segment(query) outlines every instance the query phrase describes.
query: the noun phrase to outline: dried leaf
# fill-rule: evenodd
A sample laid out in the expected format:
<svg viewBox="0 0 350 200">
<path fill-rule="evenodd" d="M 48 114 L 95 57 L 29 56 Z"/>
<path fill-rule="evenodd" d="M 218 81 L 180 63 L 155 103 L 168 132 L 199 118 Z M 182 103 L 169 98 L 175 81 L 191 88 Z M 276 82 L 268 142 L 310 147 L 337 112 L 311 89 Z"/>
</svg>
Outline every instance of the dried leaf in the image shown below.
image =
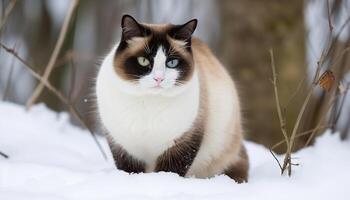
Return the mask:
<svg viewBox="0 0 350 200">
<path fill-rule="evenodd" d="M 318 85 L 323 89 L 328 92 L 332 87 L 335 81 L 335 77 L 332 71 L 328 70 L 326 70 L 320 77 L 318 81 Z"/>
</svg>

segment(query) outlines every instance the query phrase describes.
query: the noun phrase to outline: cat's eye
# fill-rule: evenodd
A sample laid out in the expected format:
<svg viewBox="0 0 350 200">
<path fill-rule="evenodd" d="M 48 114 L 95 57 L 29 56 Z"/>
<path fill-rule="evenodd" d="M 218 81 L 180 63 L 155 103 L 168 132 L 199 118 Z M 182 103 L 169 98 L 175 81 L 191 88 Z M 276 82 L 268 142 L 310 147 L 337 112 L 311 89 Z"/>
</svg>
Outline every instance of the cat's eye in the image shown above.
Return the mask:
<svg viewBox="0 0 350 200">
<path fill-rule="evenodd" d="M 147 58 L 143 57 L 138 57 L 137 60 L 139 64 L 140 65 L 144 67 L 146 67 L 150 65 L 150 62 Z"/>
<path fill-rule="evenodd" d="M 177 66 L 179 62 L 179 60 L 178 59 L 174 59 L 172 60 L 171 60 L 166 63 L 167 67 L 172 68 L 178 67 Z"/>
</svg>

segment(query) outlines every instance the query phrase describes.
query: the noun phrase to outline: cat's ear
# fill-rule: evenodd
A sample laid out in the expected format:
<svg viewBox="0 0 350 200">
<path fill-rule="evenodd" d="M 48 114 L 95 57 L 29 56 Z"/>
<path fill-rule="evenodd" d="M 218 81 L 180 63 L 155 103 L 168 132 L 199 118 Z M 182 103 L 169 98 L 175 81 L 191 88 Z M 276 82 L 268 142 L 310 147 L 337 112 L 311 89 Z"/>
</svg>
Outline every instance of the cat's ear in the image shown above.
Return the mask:
<svg viewBox="0 0 350 200">
<path fill-rule="evenodd" d="M 132 16 L 128 15 L 124 15 L 122 18 L 121 22 L 122 34 L 122 40 L 125 41 L 130 39 L 134 37 L 142 37 L 143 35 L 143 28 Z"/>
<path fill-rule="evenodd" d="M 197 26 L 198 19 L 193 19 L 182 25 L 179 25 L 173 28 L 170 32 L 170 36 L 176 39 L 181 40 L 186 40 L 190 39 Z"/>
</svg>

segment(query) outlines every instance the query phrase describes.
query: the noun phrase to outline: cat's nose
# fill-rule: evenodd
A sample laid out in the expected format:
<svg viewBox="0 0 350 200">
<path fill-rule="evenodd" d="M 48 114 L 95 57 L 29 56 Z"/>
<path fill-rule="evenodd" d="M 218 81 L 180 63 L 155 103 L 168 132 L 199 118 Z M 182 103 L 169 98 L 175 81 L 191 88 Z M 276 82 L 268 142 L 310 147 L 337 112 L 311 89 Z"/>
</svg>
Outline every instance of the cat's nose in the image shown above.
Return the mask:
<svg viewBox="0 0 350 200">
<path fill-rule="evenodd" d="M 154 79 L 158 85 L 164 80 L 164 77 L 160 76 L 156 76 L 155 78 L 154 76 Z"/>
</svg>

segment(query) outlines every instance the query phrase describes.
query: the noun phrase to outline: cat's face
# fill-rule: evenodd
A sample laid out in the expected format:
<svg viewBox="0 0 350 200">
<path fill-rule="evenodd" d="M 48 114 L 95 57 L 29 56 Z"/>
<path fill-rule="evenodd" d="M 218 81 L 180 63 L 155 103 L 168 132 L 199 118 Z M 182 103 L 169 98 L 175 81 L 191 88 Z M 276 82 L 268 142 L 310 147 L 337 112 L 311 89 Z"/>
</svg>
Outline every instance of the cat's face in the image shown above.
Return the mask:
<svg viewBox="0 0 350 200">
<path fill-rule="evenodd" d="M 130 92 L 137 94 L 157 94 L 176 93 L 176 91 L 181 91 L 192 78 L 194 69 L 194 65 L 191 47 L 191 37 L 197 25 L 197 20 L 192 20 L 182 25 L 173 25 L 169 24 L 163 25 L 139 24 L 132 16 L 125 15 L 122 19 L 122 36 L 114 58 L 114 66 L 116 74 L 125 84 Z"/>
</svg>

